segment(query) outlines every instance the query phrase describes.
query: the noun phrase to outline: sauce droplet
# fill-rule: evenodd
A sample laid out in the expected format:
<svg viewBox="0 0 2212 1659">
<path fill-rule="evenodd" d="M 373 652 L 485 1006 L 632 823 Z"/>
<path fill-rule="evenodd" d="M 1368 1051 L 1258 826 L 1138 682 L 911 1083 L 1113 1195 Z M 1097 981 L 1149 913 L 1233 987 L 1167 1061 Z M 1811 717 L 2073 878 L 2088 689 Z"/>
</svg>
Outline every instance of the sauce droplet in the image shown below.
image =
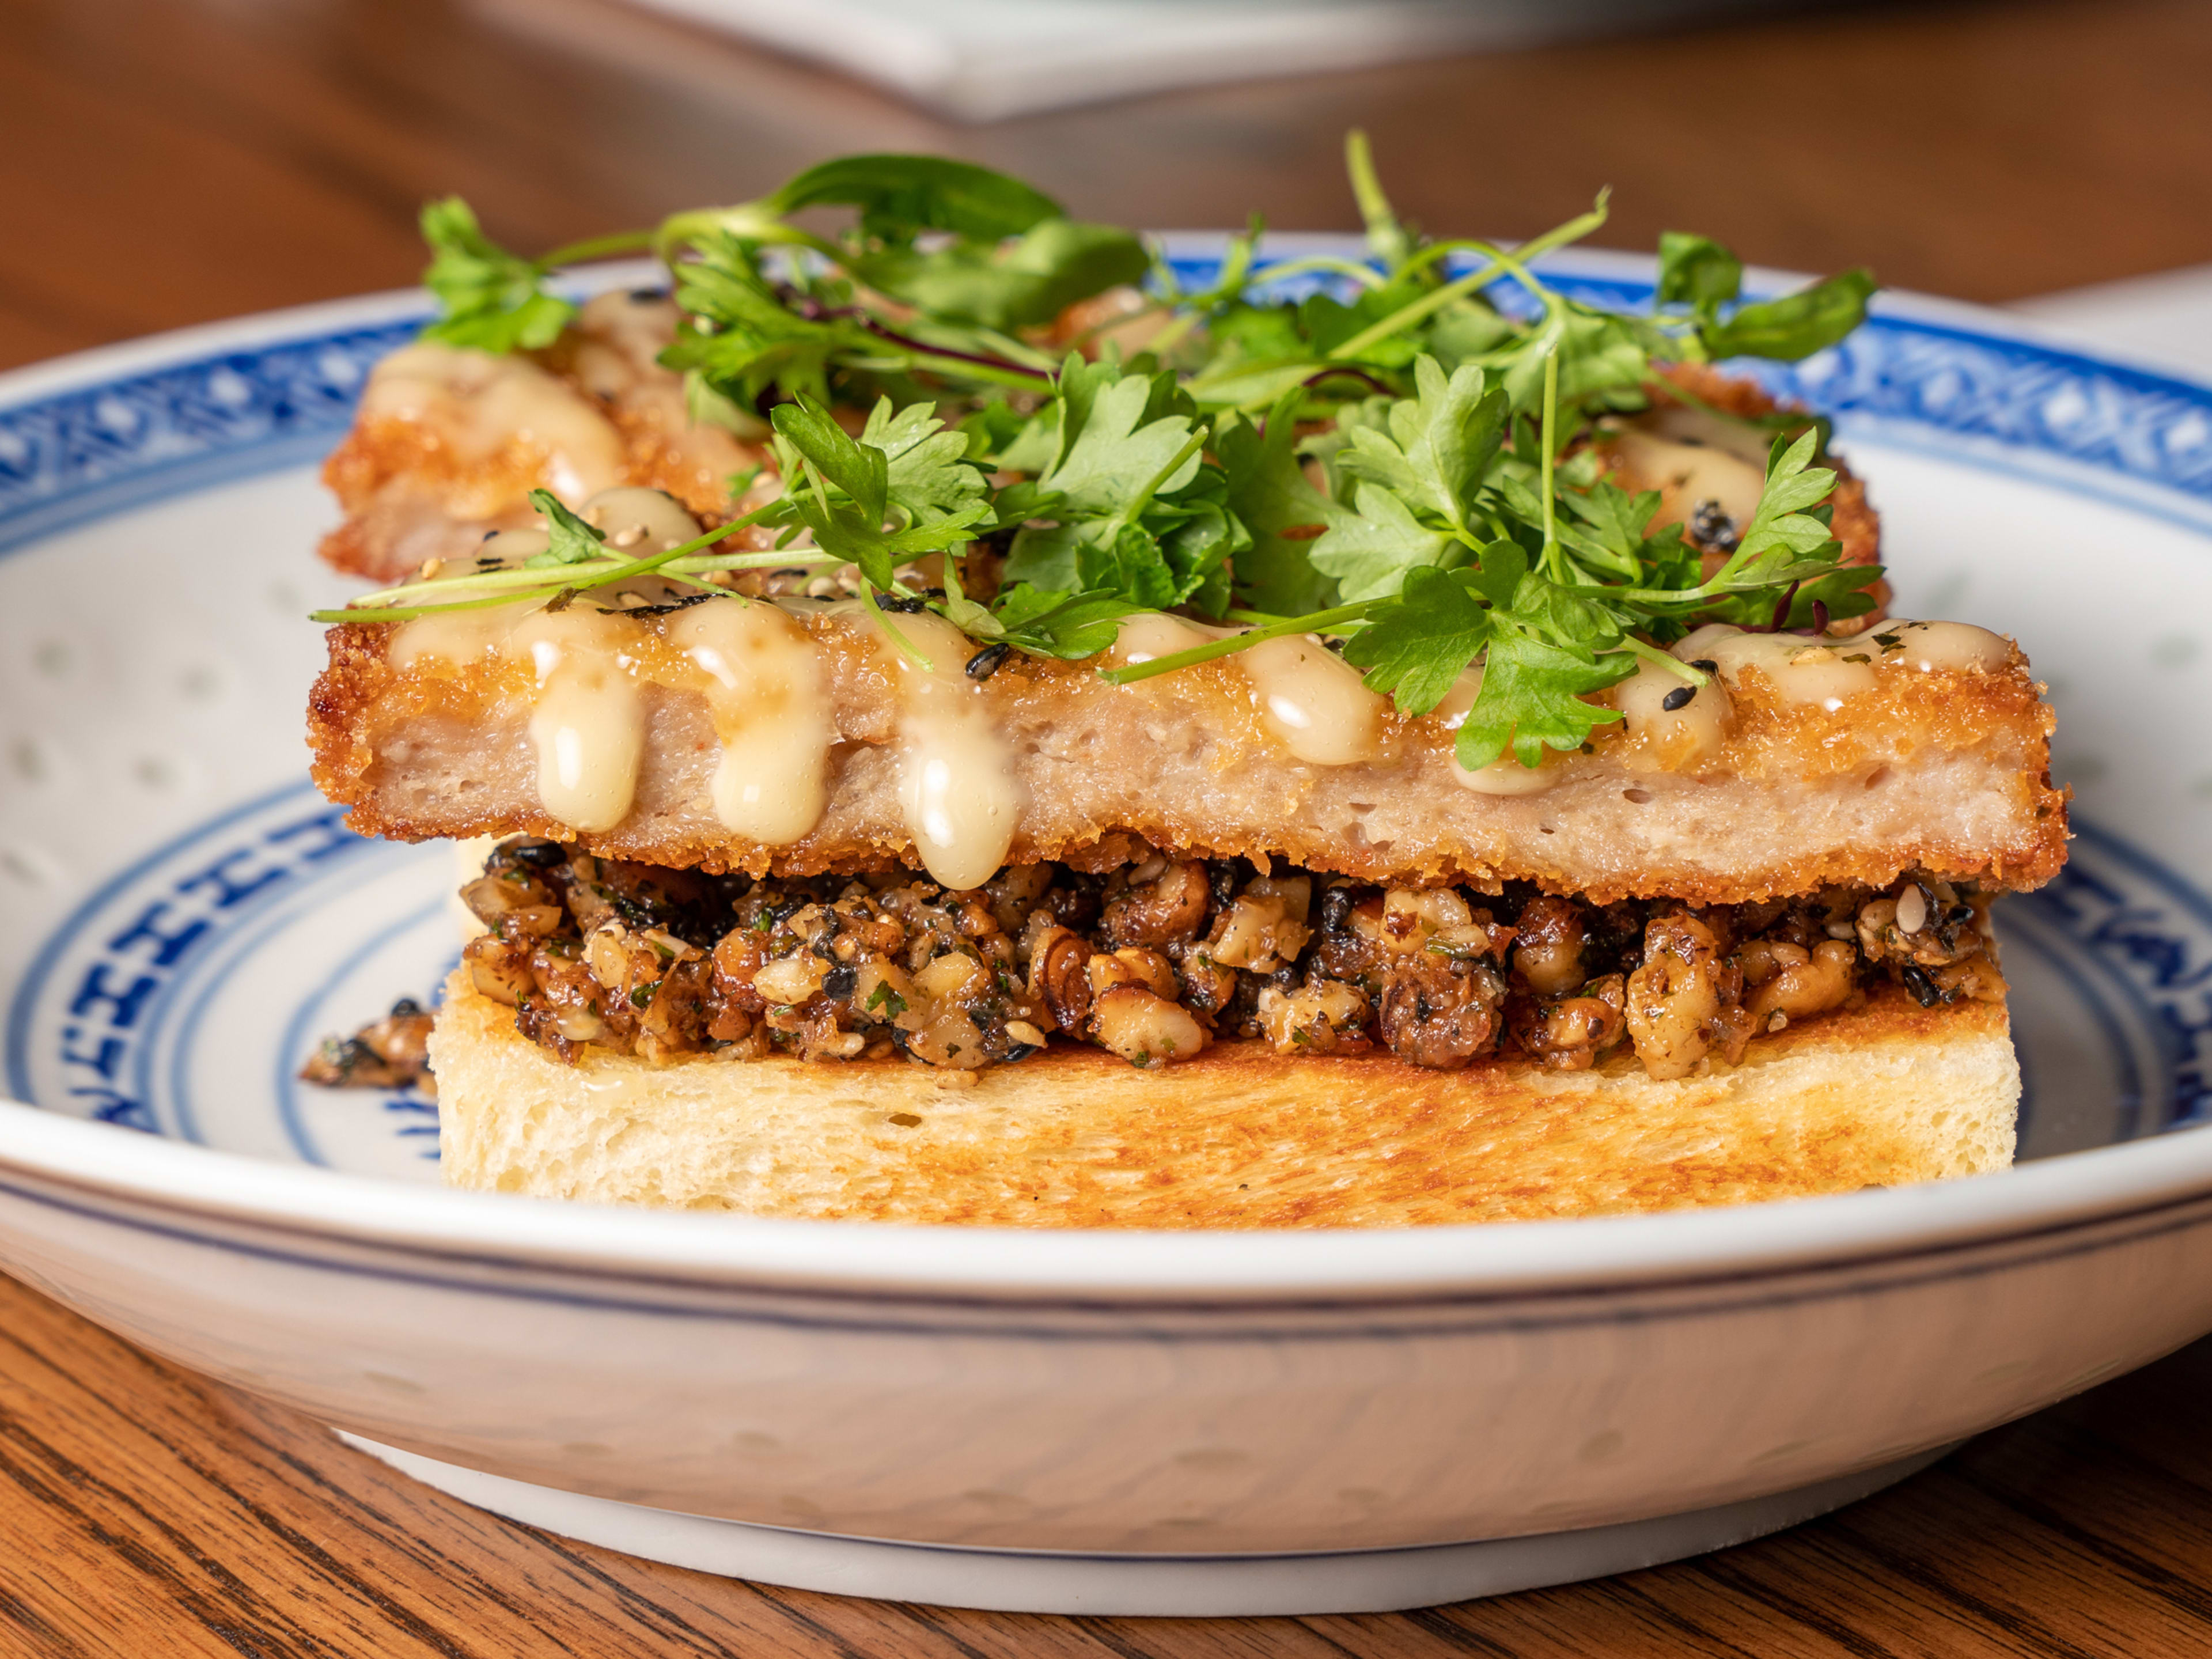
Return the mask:
<svg viewBox="0 0 2212 1659">
<path fill-rule="evenodd" d="M 771 605 L 717 599 L 678 614 L 667 623 L 669 642 L 707 676 L 707 699 L 714 718 L 721 752 L 709 787 L 716 817 L 729 830 L 769 846 L 787 845 L 802 838 L 819 820 L 827 804 L 826 760 L 836 733 L 817 647 L 802 627 Z"/>
<path fill-rule="evenodd" d="M 502 646 L 502 653 L 530 659 L 539 684 L 528 728 L 537 754 L 538 796 L 549 817 L 574 830 L 594 834 L 615 828 L 630 811 L 641 767 L 645 732 L 645 710 L 641 686 L 626 670 L 624 647 L 635 642 L 639 625 L 583 606 L 556 612 L 537 611 L 517 624 Z"/>
<path fill-rule="evenodd" d="M 1719 752 L 1734 713 L 1728 693 L 1717 674 L 1701 688 L 1693 688 L 1663 668 L 1644 661 L 1635 674 L 1610 689 L 1612 705 L 1621 711 L 1629 737 L 1643 743 L 1652 760 L 1666 770 L 1683 770 Z"/>
<path fill-rule="evenodd" d="M 1897 662 L 1917 671 L 1995 672 L 2006 665 L 2011 655 L 2010 643 L 2002 635 L 1978 626 L 1953 622 L 1890 620 L 1857 636 L 1856 642 L 1880 653 L 1881 662 Z"/>
<path fill-rule="evenodd" d="M 386 356 L 372 372 L 359 409 L 361 420 L 396 419 L 419 423 L 465 457 L 481 459 L 518 442 L 538 447 L 544 453 L 544 481 L 550 489 L 567 501 L 579 501 L 618 483 L 624 472 L 624 445 L 611 424 L 567 385 L 530 360 L 419 341 Z"/>
<path fill-rule="evenodd" d="M 1462 787 L 1480 794 L 1505 797 L 1533 795 L 1547 790 L 1559 781 L 1559 773 L 1551 759 L 1553 752 L 1547 750 L 1544 763 L 1534 769 L 1522 766 L 1510 750 L 1486 766 L 1471 770 L 1460 764 L 1455 753 L 1450 764 L 1454 779 Z M 1474 665 L 1464 671 L 1429 715 L 1449 732 L 1456 733 L 1478 698 L 1484 677 L 1481 665 Z"/>
<path fill-rule="evenodd" d="M 882 647 L 893 661 L 902 708 L 899 731 L 899 794 L 903 818 L 925 867 L 935 880 L 955 890 L 980 887 L 1004 866 L 1024 799 L 1007 745 L 990 720 L 984 689 L 968 678 L 963 668 L 973 650 L 965 635 L 941 618 L 922 611 L 890 619 L 908 642 L 930 661 L 926 670 L 886 638 Z"/>
<path fill-rule="evenodd" d="M 1846 640 L 1814 639 L 1790 634 L 1749 634 L 1724 623 L 1703 626 L 1673 647 L 1673 654 L 1684 661 L 1709 660 L 1716 663 L 1720 677 L 1733 686 L 1744 670 L 1755 667 L 1784 703 L 1815 705 L 1832 713 L 1849 697 L 1875 689 L 1874 648 L 1859 638 Z"/>
<path fill-rule="evenodd" d="M 1359 673 L 1310 635 L 1267 640 L 1229 659 L 1241 667 L 1251 684 L 1262 720 L 1274 737 L 1298 760 L 1322 766 L 1340 766 L 1370 760 L 1380 752 L 1384 701 L 1364 686 Z"/>
</svg>

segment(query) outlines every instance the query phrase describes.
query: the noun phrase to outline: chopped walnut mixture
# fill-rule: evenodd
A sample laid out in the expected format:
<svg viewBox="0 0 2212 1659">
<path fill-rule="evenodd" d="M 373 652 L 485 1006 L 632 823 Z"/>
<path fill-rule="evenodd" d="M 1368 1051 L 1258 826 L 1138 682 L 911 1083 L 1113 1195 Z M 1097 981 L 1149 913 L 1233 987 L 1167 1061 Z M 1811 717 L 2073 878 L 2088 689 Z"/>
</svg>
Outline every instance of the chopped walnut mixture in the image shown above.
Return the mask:
<svg viewBox="0 0 2212 1659">
<path fill-rule="evenodd" d="M 1140 1066 L 1182 1060 L 1224 1039 L 1263 1039 L 1282 1052 L 1347 1054 L 1380 1051 L 1437 1070 L 1512 1054 L 1562 1070 L 1587 1069 L 1626 1042 L 1655 1079 L 1680 1078 L 1714 1058 L 1736 1062 L 1752 1036 L 1858 1003 L 1876 980 L 1892 978 L 1923 1006 L 2004 997 L 1982 893 L 1921 875 L 1881 890 L 1837 886 L 1808 897 L 1698 909 L 1668 899 L 1595 905 L 1519 888 L 1494 897 L 1456 889 L 1384 889 L 1328 876 L 1155 854 L 1099 875 L 1052 864 L 1007 867 L 981 890 L 950 891 L 913 872 L 757 880 L 594 858 L 548 840 L 507 841 L 461 896 L 489 931 L 469 945 L 465 961 L 479 991 L 514 1008 L 522 1034 L 570 1060 L 588 1043 L 659 1061 L 701 1052 L 734 1060 L 784 1053 L 817 1060 L 890 1056 L 969 1072 L 1037 1053 L 1054 1035 L 1098 1045 Z"/>
<path fill-rule="evenodd" d="M 303 1081 L 323 1086 L 376 1089 L 411 1088 L 434 1096 L 434 1080 L 428 1064 L 427 1046 L 434 1016 L 414 1000 L 403 998 L 393 1005 L 388 1013 L 349 1037 L 326 1036 L 303 1066 L 299 1075 Z"/>
</svg>

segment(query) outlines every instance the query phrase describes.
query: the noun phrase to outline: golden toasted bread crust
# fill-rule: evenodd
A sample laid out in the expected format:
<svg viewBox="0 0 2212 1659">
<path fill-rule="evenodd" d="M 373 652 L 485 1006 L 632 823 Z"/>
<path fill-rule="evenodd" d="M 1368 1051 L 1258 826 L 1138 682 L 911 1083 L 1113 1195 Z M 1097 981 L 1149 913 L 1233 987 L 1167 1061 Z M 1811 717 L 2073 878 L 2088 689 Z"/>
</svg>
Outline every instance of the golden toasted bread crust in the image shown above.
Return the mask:
<svg viewBox="0 0 2212 1659">
<path fill-rule="evenodd" d="M 1734 692 L 1736 723 L 1720 751 L 1690 771 L 1668 771 L 1619 726 L 1602 727 L 1587 752 L 1549 761 L 1559 781 L 1534 796 L 1473 793 L 1455 779 L 1449 731 L 1389 713 L 1380 760 L 1332 768 L 1297 763 L 1264 727 L 1244 678 L 1219 663 L 1117 688 L 1085 665 L 1012 658 L 984 686 L 991 718 L 1006 738 L 1026 799 L 1008 861 L 1116 862 L 1139 842 L 1179 852 L 1277 860 L 1382 883 L 1496 884 L 1514 878 L 1597 900 L 1666 895 L 1700 903 L 1739 903 L 1850 882 L 1881 887 L 1909 868 L 2018 889 L 2047 881 L 2064 860 L 2066 799 L 2047 775 L 2051 714 L 2017 651 L 2002 670 L 1917 672 L 1892 665 L 1838 710 L 1784 702 L 1749 669 Z M 733 838 L 714 816 L 708 792 L 717 741 L 706 702 L 679 667 L 641 656 L 649 709 L 644 767 L 631 813 L 608 832 L 580 836 L 549 818 L 538 801 L 526 667 L 425 659 L 403 672 L 388 660 L 388 625 L 335 629 L 308 714 L 316 781 L 362 833 L 404 839 L 526 832 L 579 842 L 593 854 L 675 866 L 799 875 L 919 864 L 896 799 L 897 698 L 883 648 L 836 617 L 811 621 L 834 693 L 830 808 L 811 834 L 775 848 Z"/>
<path fill-rule="evenodd" d="M 963 1088 L 907 1061 L 688 1060 L 660 1067 L 595 1052 L 566 1067 L 515 1033 L 511 1013 L 455 975 L 434 1036 L 445 1178 L 459 1186 L 548 1196 L 787 1216 L 1002 1225 L 1184 1228 L 1402 1225 L 1621 1212 L 1838 1192 L 1982 1172 L 2010 1161 L 2019 1081 L 2002 1005 L 1972 1003 L 1929 1009 L 1885 987 L 1861 1009 L 1754 1040 L 1740 1066 L 1659 1084 L 1626 1058 L 1593 1073 L 1560 1073 L 1506 1060 L 1439 1073 L 1386 1058 L 1285 1058 L 1256 1043 L 1225 1044 L 1175 1066 L 1141 1071 L 1096 1051 L 1063 1048 L 978 1075 Z"/>
</svg>

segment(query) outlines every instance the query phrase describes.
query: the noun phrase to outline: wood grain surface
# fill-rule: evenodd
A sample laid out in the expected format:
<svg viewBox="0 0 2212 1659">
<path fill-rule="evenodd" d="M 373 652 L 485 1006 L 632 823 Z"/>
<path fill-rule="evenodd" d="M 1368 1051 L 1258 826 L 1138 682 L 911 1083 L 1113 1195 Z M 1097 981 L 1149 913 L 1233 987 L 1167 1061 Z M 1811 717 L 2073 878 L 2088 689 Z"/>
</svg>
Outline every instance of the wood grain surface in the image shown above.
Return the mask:
<svg viewBox="0 0 2212 1659">
<path fill-rule="evenodd" d="M 821 155 L 860 149 L 941 149 L 1024 172 L 1088 216 L 1171 226 L 1236 223 L 1253 207 L 1285 228 L 1351 225 L 1335 154 L 1345 125 L 1368 126 L 1402 207 L 1437 230 L 1522 235 L 1569 215 L 1609 182 L 1618 210 L 1602 240 L 1636 247 L 1668 225 L 1705 229 L 1760 262 L 1814 270 L 1866 260 L 1889 283 L 1992 301 L 2212 258 L 2212 18 L 2200 0 L 2021 0 L 1792 9 L 1669 33 L 1234 88 L 957 129 L 835 78 L 597 0 L 0 0 L 0 365 L 237 313 L 407 283 L 421 264 L 410 220 L 423 197 L 462 191 L 498 234 L 526 249 L 764 189 Z M 750 1586 L 636 1562 L 495 1520 L 409 1482 L 296 1417 L 160 1364 L 19 1285 L 0 1285 L 0 1655 L 216 1656 L 791 1656 L 1165 1659 L 1328 1656 L 2185 1656 L 2212 1650 L 2212 1343 L 1988 1437 L 1893 1492 L 1773 1540 L 1607 1582 L 1393 1617 L 1190 1622 L 1013 1617 L 867 1603 Z"/>
<path fill-rule="evenodd" d="M 2212 1344 L 2204 1344 L 2026 1422 L 1988 1435 L 1897 1489 L 1793 1532 L 1707 1558 L 1592 1583 L 1400 1615 L 1195 1621 L 1014 1616 L 863 1601 L 736 1583 L 635 1560 L 495 1519 L 408 1480 L 299 1418 L 155 1360 L 21 1286 L 0 1279 L 0 1654 L 50 1658 L 523 1659 L 525 1656 L 781 1656 L 810 1659 L 1230 1659 L 1231 1656 L 1586 1659 L 1587 1656 L 1725 1655 L 1761 1659 L 2203 1655 L 2212 1642 Z"/>
</svg>

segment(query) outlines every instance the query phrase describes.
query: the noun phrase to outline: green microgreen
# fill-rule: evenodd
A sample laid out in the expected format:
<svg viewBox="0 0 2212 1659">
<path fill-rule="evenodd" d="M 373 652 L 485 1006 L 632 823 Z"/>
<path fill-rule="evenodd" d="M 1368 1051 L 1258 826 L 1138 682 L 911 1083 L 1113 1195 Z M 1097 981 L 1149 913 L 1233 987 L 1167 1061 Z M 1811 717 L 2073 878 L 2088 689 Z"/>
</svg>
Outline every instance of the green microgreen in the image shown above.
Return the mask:
<svg viewBox="0 0 2212 1659">
<path fill-rule="evenodd" d="M 1856 269 L 1780 296 L 1744 299 L 1741 261 L 1711 238 L 1667 233 L 1650 312 L 1607 312 L 1551 284 L 1540 259 L 1603 227 L 1607 201 L 1519 245 L 1427 238 L 1392 206 L 1364 135 L 1351 133 L 1345 162 L 1370 245 L 1365 262 L 1323 254 L 1268 264 L 1256 216 L 1198 292 L 1132 232 L 1079 221 L 1030 185 L 969 163 L 929 156 L 853 155 L 811 167 L 769 195 L 522 258 L 495 245 L 457 198 L 424 210 L 438 340 L 488 352 L 538 350 L 558 338 L 576 309 L 545 283 L 571 261 L 649 246 L 666 264 L 680 323 L 661 362 L 683 374 L 690 413 L 762 447 L 761 464 L 729 477 L 731 506 L 772 477 L 775 496 L 672 549 L 631 559 L 551 491 L 532 492 L 549 546 L 524 563 L 425 574 L 316 619 L 391 623 L 447 611 L 551 604 L 644 578 L 720 592 L 733 574 L 781 566 L 849 568 L 864 607 L 897 651 L 928 666 L 896 615 L 922 604 L 988 650 L 1079 660 L 1100 655 L 1131 614 L 1177 610 L 1241 629 L 1195 649 L 1102 672 L 1118 684 L 1148 679 L 1291 635 L 1324 635 L 1408 717 L 1432 714 L 1474 672 L 1453 705 L 1457 759 L 1469 768 L 1578 747 L 1618 714 L 1590 699 L 1647 662 L 1694 684 L 1706 677 L 1663 648 L 1703 620 L 1793 627 L 1865 611 L 1876 568 L 1841 566 L 1830 530 L 1825 422 L 1791 410 L 1744 419 L 1669 385 L 1668 397 L 1772 437 L 1759 504 L 1717 568 L 1678 525 L 1656 525 L 1662 497 L 1608 478 L 1601 459 L 1610 422 L 1650 407 L 1661 364 L 1750 356 L 1790 362 L 1835 343 L 1863 319 L 1873 281 Z M 1071 323 L 1069 307 L 1140 282 L 1150 290 Z M 961 561 L 980 544 L 994 554 L 993 589 L 975 589 Z M 1097 342 L 1130 319 L 1144 323 L 1133 356 Z M 771 532 L 769 551 L 720 550 L 735 532 Z M 794 219 L 828 210 L 850 215 L 841 230 Z M 943 573 L 925 588 L 912 567 L 938 555 Z"/>
</svg>

